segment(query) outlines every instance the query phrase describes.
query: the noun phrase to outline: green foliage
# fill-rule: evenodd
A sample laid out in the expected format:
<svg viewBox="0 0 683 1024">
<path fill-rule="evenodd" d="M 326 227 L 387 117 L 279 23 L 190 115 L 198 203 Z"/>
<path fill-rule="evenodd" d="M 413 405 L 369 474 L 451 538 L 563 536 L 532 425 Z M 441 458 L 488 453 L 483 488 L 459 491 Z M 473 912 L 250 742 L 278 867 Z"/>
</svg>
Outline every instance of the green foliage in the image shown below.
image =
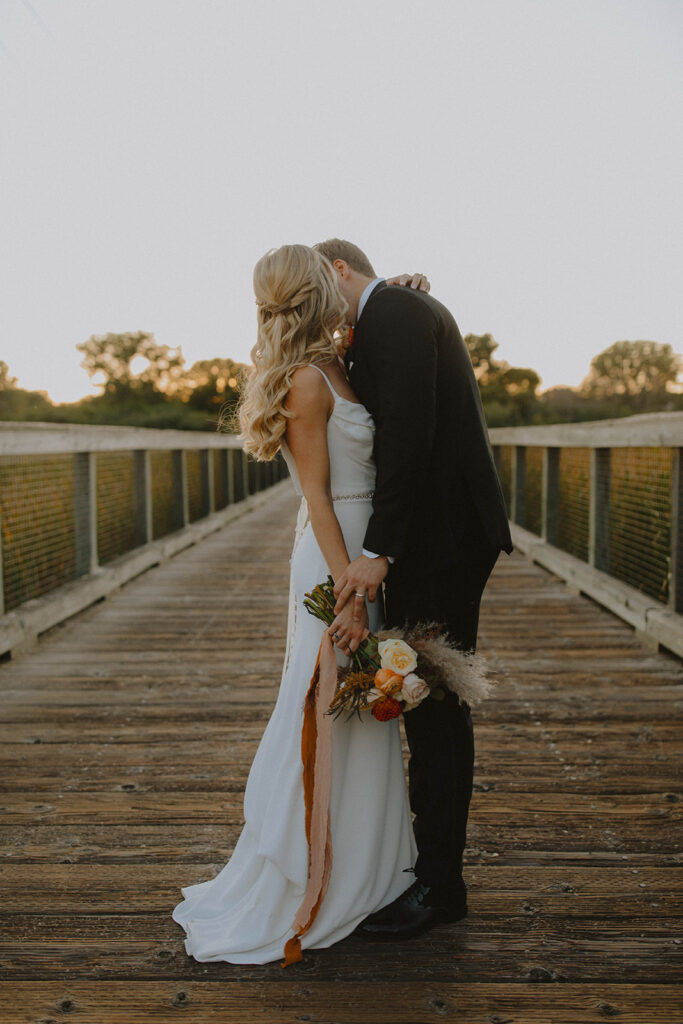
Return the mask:
<svg viewBox="0 0 683 1024">
<path fill-rule="evenodd" d="M 16 388 L 0 389 L 0 420 L 11 421 L 48 421 L 52 418 L 51 414 L 55 407 L 45 392 L 39 391 L 28 391 Z"/>
<path fill-rule="evenodd" d="M 152 335 L 144 331 L 94 336 L 76 346 L 84 356 L 82 365 L 102 387 L 102 395 L 73 404 L 69 410 L 71 421 L 94 423 L 124 424 L 150 427 L 207 430 L 216 430 L 221 413 L 228 418 L 237 404 L 242 376 L 246 368 L 230 359 L 219 358 L 195 362 L 190 369 L 186 369 L 181 351 L 157 343 Z"/>
<path fill-rule="evenodd" d="M 76 346 L 83 357 L 82 364 L 101 387 L 101 393 L 73 403 L 53 404 L 46 392 L 19 389 L 5 362 L 0 361 L 0 420 L 85 423 L 215 431 L 219 424 L 229 429 L 247 367 L 226 357 L 198 361 L 186 370 L 181 350 L 158 344 L 150 333 L 140 331 L 94 336 Z M 490 334 L 468 334 L 465 338 L 479 386 L 489 427 L 615 418 L 639 412 L 683 410 L 683 392 L 676 389 L 682 361 L 669 345 L 649 341 L 617 342 L 593 358 L 590 371 L 580 388 L 557 387 L 538 395 L 539 375 L 532 369 L 513 366 L 494 357 L 499 345 Z"/>
<path fill-rule="evenodd" d="M 580 386 L 581 393 L 590 398 L 610 399 L 614 397 L 627 398 L 630 406 L 641 411 L 660 406 L 666 399 L 677 382 L 683 363 L 670 345 L 649 341 L 618 341 L 593 358 L 589 373 Z"/>
<path fill-rule="evenodd" d="M 95 335 L 75 346 L 84 356 L 81 364 L 92 378 L 103 387 L 103 392 L 119 396 L 139 392 L 150 395 L 155 391 L 170 395 L 176 391 L 182 377 L 184 361 L 179 348 L 174 350 L 165 345 L 159 345 L 150 333 L 140 331 L 115 334 Z M 137 360 L 140 368 L 134 371 L 132 363 Z"/>
<path fill-rule="evenodd" d="M 468 334 L 465 338 L 478 382 L 489 427 L 595 420 L 622 417 L 645 411 L 673 411 L 683 409 L 683 394 L 674 390 L 681 368 L 681 360 L 668 345 L 649 341 L 617 342 L 592 360 L 590 372 L 579 389 L 564 387 L 553 388 L 540 395 L 536 392 L 541 381 L 533 369 L 513 367 L 505 362 L 495 360 L 494 354 L 498 346 L 490 333 L 480 336 Z"/>
<path fill-rule="evenodd" d="M 510 366 L 507 362 L 497 362 L 493 355 L 499 345 L 490 334 L 481 335 L 467 334 L 464 339 L 469 351 L 477 379 L 487 420 L 488 426 L 518 425 L 529 422 L 538 401 L 536 392 L 541 378 L 533 369 Z"/>
<path fill-rule="evenodd" d="M 12 389 L 16 387 L 16 378 L 10 376 L 8 366 L 4 361 L 0 360 L 0 392 Z"/>
<path fill-rule="evenodd" d="M 216 358 L 212 360 L 202 360 L 194 363 L 182 380 L 182 396 L 190 408 L 209 411 L 223 421 L 230 423 L 236 410 L 242 385 L 247 368 L 244 364 L 237 363 L 231 359 Z"/>
<path fill-rule="evenodd" d="M 41 391 L 27 391 L 16 387 L 17 379 L 10 375 L 8 365 L 0 359 L 0 420 L 12 421 L 39 420 L 44 416 L 48 415 L 50 410 L 54 408 L 47 394 Z"/>
</svg>

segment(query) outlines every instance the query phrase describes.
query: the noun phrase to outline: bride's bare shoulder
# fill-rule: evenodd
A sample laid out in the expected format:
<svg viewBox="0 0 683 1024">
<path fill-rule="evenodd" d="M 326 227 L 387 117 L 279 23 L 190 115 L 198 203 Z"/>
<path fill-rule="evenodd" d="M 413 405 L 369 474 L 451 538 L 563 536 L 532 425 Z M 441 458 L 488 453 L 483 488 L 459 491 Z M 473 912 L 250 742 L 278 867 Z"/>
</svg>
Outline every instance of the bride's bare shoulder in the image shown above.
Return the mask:
<svg viewBox="0 0 683 1024">
<path fill-rule="evenodd" d="M 303 388 L 310 387 L 318 387 L 320 384 L 324 386 L 324 382 L 318 369 L 314 366 L 309 364 L 300 366 L 292 373 L 292 385 Z"/>
</svg>

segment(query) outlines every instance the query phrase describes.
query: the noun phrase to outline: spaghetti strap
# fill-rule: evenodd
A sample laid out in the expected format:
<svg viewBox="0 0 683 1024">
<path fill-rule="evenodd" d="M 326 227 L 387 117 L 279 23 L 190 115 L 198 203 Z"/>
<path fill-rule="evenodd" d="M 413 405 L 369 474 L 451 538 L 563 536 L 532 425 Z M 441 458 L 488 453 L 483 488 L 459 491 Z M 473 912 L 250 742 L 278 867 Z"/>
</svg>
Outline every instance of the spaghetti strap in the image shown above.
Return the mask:
<svg viewBox="0 0 683 1024">
<path fill-rule="evenodd" d="M 362 408 L 367 413 L 361 403 L 347 398 L 337 392 L 325 372 L 318 366 L 314 364 L 308 364 L 318 371 L 324 378 L 334 399 L 334 407 L 336 408 L 338 402 L 351 406 Z"/>
<path fill-rule="evenodd" d="M 318 366 L 314 364 L 309 364 L 321 374 L 325 380 L 332 394 L 335 399 L 340 397 L 336 391 L 333 387 L 329 379 L 323 370 Z"/>
</svg>

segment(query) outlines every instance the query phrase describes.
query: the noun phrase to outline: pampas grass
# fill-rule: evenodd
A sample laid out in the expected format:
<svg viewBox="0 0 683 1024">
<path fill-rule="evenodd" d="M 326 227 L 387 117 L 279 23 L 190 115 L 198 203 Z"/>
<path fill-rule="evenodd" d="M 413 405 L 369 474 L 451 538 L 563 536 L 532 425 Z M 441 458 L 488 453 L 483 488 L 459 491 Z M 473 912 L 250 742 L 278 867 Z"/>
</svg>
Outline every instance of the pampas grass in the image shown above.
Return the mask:
<svg viewBox="0 0 683 1024">
<path fill-rule="evenodd" d="M 443 634 L 442 627 L 434 622 L 411 627 L 385 630 L 378 632 L 378 640 L 397 639 L 403 640 L 418 653 L 418 673 L 425 679 L 432 690 L 440 686 L 458 695 L 460 701 L 474 706 L 490 695 L 493 685 L 488 677 L 489 669 L 487 661 L 481 654 L 456 648 Z"/>
</svg>

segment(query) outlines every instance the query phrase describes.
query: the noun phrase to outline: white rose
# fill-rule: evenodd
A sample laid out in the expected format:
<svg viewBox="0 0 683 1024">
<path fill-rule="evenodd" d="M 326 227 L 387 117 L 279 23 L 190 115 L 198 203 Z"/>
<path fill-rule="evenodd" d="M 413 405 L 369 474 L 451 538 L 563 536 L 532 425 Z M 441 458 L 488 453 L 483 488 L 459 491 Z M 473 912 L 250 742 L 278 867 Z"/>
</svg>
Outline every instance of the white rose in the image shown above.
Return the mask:
<svg viewBox="0 0 683 1024">
<path fill-rule="evenodd" d="M 398 697 L 403 699 L 412 704 L 416 704 L 422 701 L 429 693 L 429 687 L 426 682 L 413 673 L 411 673 L 404 678 L 402 688 Z"/>
<path fill-rule="evenodd" d="M 399 675 L 406 676 L 417 667 L 417 656 L 414 650 L 404 641 L 397 639 L 389 639 L 378 644 L 378 650 L 381 660 L 381 667 L 391 670 Z"/>
</svg>

